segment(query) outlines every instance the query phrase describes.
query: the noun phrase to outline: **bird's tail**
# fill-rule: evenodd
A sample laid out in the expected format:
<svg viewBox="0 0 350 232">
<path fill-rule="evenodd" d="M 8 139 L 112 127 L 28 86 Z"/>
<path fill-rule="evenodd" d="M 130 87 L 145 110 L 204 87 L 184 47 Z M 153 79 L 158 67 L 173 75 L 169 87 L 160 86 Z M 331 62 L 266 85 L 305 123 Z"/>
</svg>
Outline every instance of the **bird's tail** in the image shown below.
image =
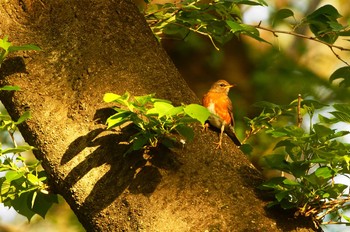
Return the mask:
<svg viewBox="0 0 350 232">
<path fill-rule="evenodd" d="M 234 128 L 231 126 L 229 126 L 225 131 L 226 133 L 231 139 L 235 144 L 237 146 L 241 146 L 241 143 L 237 137 L 234 131 Z"/>
</svg>

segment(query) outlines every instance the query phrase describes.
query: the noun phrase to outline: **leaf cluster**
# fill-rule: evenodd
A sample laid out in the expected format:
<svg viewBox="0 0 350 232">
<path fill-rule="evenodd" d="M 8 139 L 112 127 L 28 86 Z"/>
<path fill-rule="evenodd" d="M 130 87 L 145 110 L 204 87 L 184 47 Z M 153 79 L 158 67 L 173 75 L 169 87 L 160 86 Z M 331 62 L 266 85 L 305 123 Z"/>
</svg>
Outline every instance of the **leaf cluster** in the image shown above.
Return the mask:
<svg viewBox="0 0 350 232">
<path fill-rule="evenodd" d="M 324 42 L 327 44 L 334 44 L 339 37 L 340 36 L 350 36 L 349 25 L 343 25 L 337 20 L 342 17 L 342 16 L 334 6 L 327 4 L 317 9 L 301 19 L 301 21 L 297 23 L 292 10 L 288 9 L 280 9 L 272 13 L 271 21 L 271 25 L 274 27 L 281 23 L 285 23 L 290 24 L 285 20 L 291 17 L 295 19 L 295 25 L 292 24 L 294 30 L 299 27 L 304 26 L 308 26 L 310 30 L 314 35 L 317 40 Z"/>
<path fill-rule="evenodd" d="M 49 194 L 46 175 L 44 171 L 40 170 L 40 162 L 36 162 L 32 164 L 27 164 L 26 159 L 22 154 L 34 149 L 34 147 L 27 145 L 18 146 L 14 135 L 17 129 L 17 126 L 30 118 L 30 112 L 26 111 L 17 121 L 13 121 L 9 115 L 0 113 L 0 132 L 2 133 L 7 132 L 12 141 L 12 145 L 7 148 L 3 148 L 4 140 L 4 135 L 0 144 L 0 202 L 9 207 L 13 207 L 16 211 L 24 216 L 29 220 L 36 214 L 45 217 L 46 213 L 53 203 L 57 203 L 57 195 Z M 40 50 L 40 48 L 34 45 L 13 46 L 8 40 L 7 35 L 2 39 L 0 39 L 0 66 L 9 53 L 22 50 Z M 0 91 L 17 91 L 21 89 L 17 86 L 5 86 L 0 87 Z"/>
<path fill-rule="evenodd" d="M 194 104 L 177 106 L 173 106 L 170 101 L 162 99 L 155 98 L 153 94 L 141 96 L 135 96 L 132 98 L 130 94 L 127 92 L 122 95 L 107 93 L 104 96 L 104 101 L 108 103 L 112 102 L 117 104 L 119 106 L 114 108 L 117 113 L 111 116 L 107 120 L 108 129 L 118 127 L 122 127 L 131 123 L 137 129 L 137 133 L 132 136 L 129 141 L 132 145 L 127 153 L 132 151 L 146 149 L 152 147 L 157 147 L 160 143 L 168 147 L 172 147 L 175 143 L 179 141 L 177 134 L 190 141 L 193 140 L 194 134 L 193 130 L 189 125 L 192 123 L 199 122 L 203 125 L 211 113 L 206 108 L 200 105 Z"/>
<path fill-rule="evenodd" d="M 334 49 L 350 51 L 350 49 L 336 45 L 334 44 L 341 37 L 346 37 L 350 36 L 350 29 L 349 25 L 343 25 L 338 21 L 342 16 L 335 7 L 329 4 L 322 6 L 309 14 L 304 16 L 298 22 L 292 9 L 283 8 L 270 12 L 270 27 L 263 27 L 260 22 L 258 25 L 251 25 L 247 24 L 242 21 L 242 5 L 250 6 L 257 5 L 268 7 L 268 4 L 262 0 L 252 0 L 248 1 L 240 0 L 218 0 L 206 2 L 195 0 L 185 0 L 180 2 L 160 4 L 154 4 L 150 1 L 146 1 L 147 5 L 144 11 L 144 14 L 153 32 L 159 39 L 164 38 L 178 38 L 185 39 L 192 33 L 203 35 L 209 38 L 216 49 L 219 50 L 218 44 L 222 45 L 237 36 L 244 35 L 251 37 L 258 41 L 270 43 L 260 36 L 259 30 L 265 30 L 271 32 L 277 37 L 279 33 L 286 34 L 304 39 L 312 40 L 323 44 L 329 47 L 336 58 L 343 62 L 347 66 L 342 69 L 337 70 L 331 77 L 331 82 L 335 79 L 344 79 L 341 84 L 347 87 L 349 86 L 348 75 L 349 64 L 336 53 Z M 312 32 L 314 36 L 310 36 L 294 32 L 301 27 L 306 27 Z M 288 25 L 293 30 L 289 31 L 284 31 L 273 29 L 278 25 L 283 23 Z M 287 20 L 291 18 L 295 19 L 293 21 Z"/>
<path fill-rule="evenodd" d="M 318 116 L 318 122 L 314 122 L 313 118 L 317 110 L 323 109 L 328 106 L 313 100 L 303 100 L 299 106 L 299 112 L 295 110 L 298 105 L 297 101 L 293 101 L 289 106 L 280 106 L 270 103 L 264 103 L 264 110 L 262 114 L 255 119 L 248 121 L 253 123 L 264 116 L 267 123 L 259 123 L 260 127 L 264 127 L 266 134 L 270 135 L 273 139 L 278 141 L 274 148 L 274 153 L 264 156 L 265 164 L 271 169 L 281 170 L 282 176 L 273 178 L 267 181 L 260 186 L 261 189 L 269 191 L 274 195 L 275 200 L 269 204 L 270 207 L 278 205 L 284 209 L 296 209 L 296 215 L 310 216 L 317 225 L 328 223 L 324 220 L 326 215 L 331 215 L 333 220 L 340 221 L 347 218 L 341 212 L 349 207 L 346 203 L 350 201 L 348 194 L 345 191 L 349 186 L 345 184 L 336 183 L 334 179 L 339 176 L 349 177 L 350 171 L 350 145 L 345 143 L 341 142 L 340 138 L 350 133 L 349 131 L 330 129 L 335 124 L 341 122 L 350 122 L 350 104 L 334 104 L 333 109 L 330 113 L 331 117 L 327 117 L 320 114 Z M 298 113 L 302 113 L 310 117 L 310 123 L 309 128 L 303 128 L 292 124 L 288 124 L 283 126 L 276 126 L 269 123 L 271 117 L 268 117 L 267 111 L 278 113 L 274 115 L 287 115 L 292 116 L 292 112 Z"/>
<path fill-rule="evenodd" d="M 8 114 L 0 114 L 0 131 L 7 132 L 11 138 L 13 143 L 13 147 L 3 149 L 0 142 L 0 171 L 3 175 L 0 178 L 0 202 L 9 207 L 13 207 L 16 211 L 26 217 L 30 220 L 35 214 L 39 214 L 40 216 L 44 217 L 46 213 L 53 203 L 57 203 L 57 195 L 48 194 L 48 188 L 45 172 L 40 170 L 40 162 L 36 162 L 32 164 L 28 165 L 25 158 L 22 154 L 34 149 L 34 147 L 26 145 L 17 146 L 14 134 L 17 129 L 17 125 L 30 118 L 30 112 L 25 112 L 17 121 L 13 121 Z"/>
<path fill-rule="evenodd" d="M 294 31 L 289 32 L 287 31 L 279 31 L 258 26 L 258 28 L 265 30 L 270 31 L 276 36 L 277 33 L 281 33 L 288 34 L 303 38 L 308 39 L 322 43 L 330 48 L 336 58 L 343 62 L 346 66 L 340 68 L 333 72 L 333 73 L 330 77 L 330 82 L 338 82 L 340 87 L 349 87 L 350 85 L 349 64 L 338 55 L 334 50 L 335 49 L 343 51 L 350 51 L 350 49 L 343 47 L 335 45 L 335 42 L 342 38 L 350 36 L 350 26 L 341 24 L 339 20 L 342 16 L 334 6 L 327 4 L 317 9 L 313 12 L 301 19 L 301 21 L 292 26 Z M 292 17 L 294 18 L 294 12 L 289 9 L 280 9 L 272 14 L 272 26 L 275 26 L 281 23 L 287 23 L 286 19 Z M 300 34 L 293 32 L 298 28 L 302 26 L 308 26 L 308 27 L 315 37 Z M 345 39 L 348 41 L 350 39 Z"/>
<path fill-rule="evenodd" d="M 242 34 L 252 37 L 260 41 L 265 41 L 259 36 L 259 32 L 255 27 L 242 23 L 241 16 L 240 4 L 251 5 L 263 5 L 267 6 L 266 2 L 262 0 L 219 0 L 206 2 L 197 0 L 185 0 L 180 2 L 160 4 L 153 4 L 149 1 L 144 13 L 148 22 L 152 29 L 154 34 L 159 38 L 166 36 L 175 37 L 184 39 L 191 33 L 195 33 L 207 36 L 211 41 L 215 48 L 219 49 L 216 43 L 223 44 L 230 40 L 235 36 Z"/>
</svg>

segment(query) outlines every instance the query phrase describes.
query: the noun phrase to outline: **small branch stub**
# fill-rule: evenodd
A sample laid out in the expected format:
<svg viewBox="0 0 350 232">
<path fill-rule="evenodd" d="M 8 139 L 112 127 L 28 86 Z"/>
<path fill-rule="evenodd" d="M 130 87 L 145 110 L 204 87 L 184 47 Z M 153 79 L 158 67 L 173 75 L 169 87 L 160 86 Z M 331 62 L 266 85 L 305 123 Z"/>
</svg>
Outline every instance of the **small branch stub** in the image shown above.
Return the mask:
<svg viewBox="0 0 350 232">
<path fill-rule="evenodd" d="M 303 119 L 301 115 L 300 108 L 301 110 L 301 94 L 298 94 L 298 98 L 297 113 L 297 125 L 300 129 Z"/>
</svg>

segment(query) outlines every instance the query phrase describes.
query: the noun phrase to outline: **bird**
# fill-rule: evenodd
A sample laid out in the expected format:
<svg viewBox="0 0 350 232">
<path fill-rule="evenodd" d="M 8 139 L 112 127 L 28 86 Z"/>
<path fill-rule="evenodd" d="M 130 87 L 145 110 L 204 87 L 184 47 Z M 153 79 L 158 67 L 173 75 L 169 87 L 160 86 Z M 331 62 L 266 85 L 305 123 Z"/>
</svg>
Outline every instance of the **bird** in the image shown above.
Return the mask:
<svg viewBox="0 0 350 232">
<path fill-rule="evenodd" d="M 213 84 L 209 90 L 203 97 L 202 102 L 203 106 L 207 108 L 211 114 L 208 119 L 210 125 L 220 129 L 220 135 L 219 142 L 217 142 L 217 149 L 222 149 L 222 138 L 224 131 L 228 135 L 237 146 L 241 146 L 241 143 L 237 137 L 235 132 L 234 125 L 234 119 L 232 111 L 232 103 L 228 95 L 230 88 L 234 87 L 235 85 L 229 83 L 225 80 L 218 80 Z M 208 127 L 207 123 L 204 129 Z"/>
</svg>

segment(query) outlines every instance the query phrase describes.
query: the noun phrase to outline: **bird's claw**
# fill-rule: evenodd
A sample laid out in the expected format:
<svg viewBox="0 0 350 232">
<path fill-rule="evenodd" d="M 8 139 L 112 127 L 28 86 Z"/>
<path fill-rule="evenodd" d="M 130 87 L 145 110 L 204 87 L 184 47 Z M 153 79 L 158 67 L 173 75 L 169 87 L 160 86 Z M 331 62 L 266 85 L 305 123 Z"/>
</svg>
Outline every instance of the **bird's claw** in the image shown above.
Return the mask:
<svg viewBox="0 0 350 232">
<path fill-rule="evenodd" d="M 207 124 L 206 122 L 203 127 L 202 132 L 206 132 L 208 130 L 209 126 L 208 122 Z"/>
<path fill-rule="evenodd" d="M 222 146 L 221 141 L 219 142 L 215 142 L 213 143 L 217 145 L 216 148 L 217 149 L 222 149 Z"/>
</svg>

